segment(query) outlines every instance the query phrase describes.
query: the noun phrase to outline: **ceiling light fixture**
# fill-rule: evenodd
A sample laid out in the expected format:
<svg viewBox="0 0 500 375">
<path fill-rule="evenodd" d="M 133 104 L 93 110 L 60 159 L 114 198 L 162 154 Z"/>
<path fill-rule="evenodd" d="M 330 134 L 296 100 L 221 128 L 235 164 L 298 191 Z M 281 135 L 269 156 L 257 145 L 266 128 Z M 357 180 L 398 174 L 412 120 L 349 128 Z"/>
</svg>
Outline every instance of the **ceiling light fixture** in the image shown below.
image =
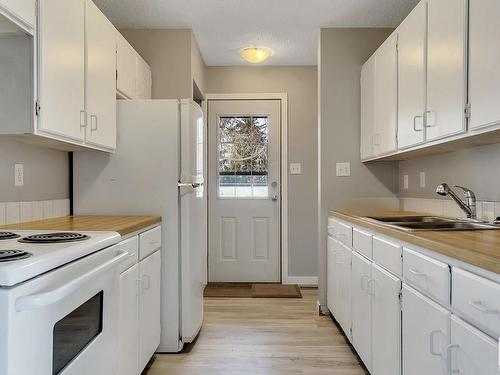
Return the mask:
<svg viewBox="0 0 500 375">
<path fill-rule="evenodd" d="M 243 48 L 240 52 L 241 59 L 254 64 L 263 62 L 273 55 L 273 51 L 271 49 L 263 47 L 246 47 L 248 48 Z"/>
</svg>

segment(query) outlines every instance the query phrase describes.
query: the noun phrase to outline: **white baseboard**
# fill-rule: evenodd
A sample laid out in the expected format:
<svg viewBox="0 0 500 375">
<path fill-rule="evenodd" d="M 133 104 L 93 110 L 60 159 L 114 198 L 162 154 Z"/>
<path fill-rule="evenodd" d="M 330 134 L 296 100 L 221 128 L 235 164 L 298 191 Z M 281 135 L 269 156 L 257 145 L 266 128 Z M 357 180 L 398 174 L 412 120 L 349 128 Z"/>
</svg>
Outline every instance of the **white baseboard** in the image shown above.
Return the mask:
<svg viewBox="0 0 500 375">
<path fill-rule="evenodd" d="M 314 276 L 288 276 L 285 281 L 284 279 L 282 284 L 296 284 L 304 286 L 317 286 L 318 284 L 318 277 Z"/>
</svg>

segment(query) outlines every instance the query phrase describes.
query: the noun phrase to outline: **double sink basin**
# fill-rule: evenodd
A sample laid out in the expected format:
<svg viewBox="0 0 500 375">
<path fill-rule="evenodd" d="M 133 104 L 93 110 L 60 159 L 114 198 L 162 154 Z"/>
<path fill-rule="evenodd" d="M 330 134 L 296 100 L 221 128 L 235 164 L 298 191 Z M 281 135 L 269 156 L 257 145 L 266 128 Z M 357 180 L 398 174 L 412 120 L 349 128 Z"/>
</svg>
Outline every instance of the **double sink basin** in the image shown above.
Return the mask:
<svg viewBox="0 0 500 375">
<path fill-rule="evenodd" d="M 463 231 L 486 230 L 496 230 L 500 229 L 500 225 L 486 223 L 467 220 L 454 219 L 435 216 L 394 216 L 390 217 L 386 216 L 381 217 L 375 216 L 368 216 L 367 218 L 369 219 L 385 225 L 410 232 L 417 231 Z"/>
</svg>

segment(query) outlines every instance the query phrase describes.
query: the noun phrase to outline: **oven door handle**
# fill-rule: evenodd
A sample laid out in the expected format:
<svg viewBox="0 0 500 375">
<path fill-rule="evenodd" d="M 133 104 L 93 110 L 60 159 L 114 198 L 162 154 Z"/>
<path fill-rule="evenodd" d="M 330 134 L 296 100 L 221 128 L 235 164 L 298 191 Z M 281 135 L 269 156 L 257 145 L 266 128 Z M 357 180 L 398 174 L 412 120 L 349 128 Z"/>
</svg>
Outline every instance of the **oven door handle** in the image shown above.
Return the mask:
<svg viewBox="0 0 500 375">
<path fill-rule="evenodd" d="M 27 311 L 36 309 L 53 304 L 60 301 L 80 288 L 93 278 L 100 274 L 104 273 L 123 261 L 128 257 L 128 253 L 126 251 L 120 250 L 115 257 L 86 273 L 77 277 L 69 282 L 65 283 L 61 286 L 46 292 L 26 296 L 18 298 L 15 305 L 17 312 Z"/>
</svg>

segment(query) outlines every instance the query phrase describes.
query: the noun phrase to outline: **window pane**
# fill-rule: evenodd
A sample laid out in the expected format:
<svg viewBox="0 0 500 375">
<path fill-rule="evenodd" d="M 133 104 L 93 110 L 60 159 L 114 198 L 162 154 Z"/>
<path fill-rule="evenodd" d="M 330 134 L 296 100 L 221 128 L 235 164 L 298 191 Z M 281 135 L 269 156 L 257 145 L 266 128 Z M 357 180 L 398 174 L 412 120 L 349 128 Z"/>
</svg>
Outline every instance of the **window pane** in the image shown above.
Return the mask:
<svg viewBox="0 0 500 375">
<path fill-rule="evenodd" d="M 250 198 L 264 198 L 268 196 L 268 118 L 263 116 L 243 116 L 241 117 L 220 117 L 219 122 L 219 197 Z"/>
</svg>

